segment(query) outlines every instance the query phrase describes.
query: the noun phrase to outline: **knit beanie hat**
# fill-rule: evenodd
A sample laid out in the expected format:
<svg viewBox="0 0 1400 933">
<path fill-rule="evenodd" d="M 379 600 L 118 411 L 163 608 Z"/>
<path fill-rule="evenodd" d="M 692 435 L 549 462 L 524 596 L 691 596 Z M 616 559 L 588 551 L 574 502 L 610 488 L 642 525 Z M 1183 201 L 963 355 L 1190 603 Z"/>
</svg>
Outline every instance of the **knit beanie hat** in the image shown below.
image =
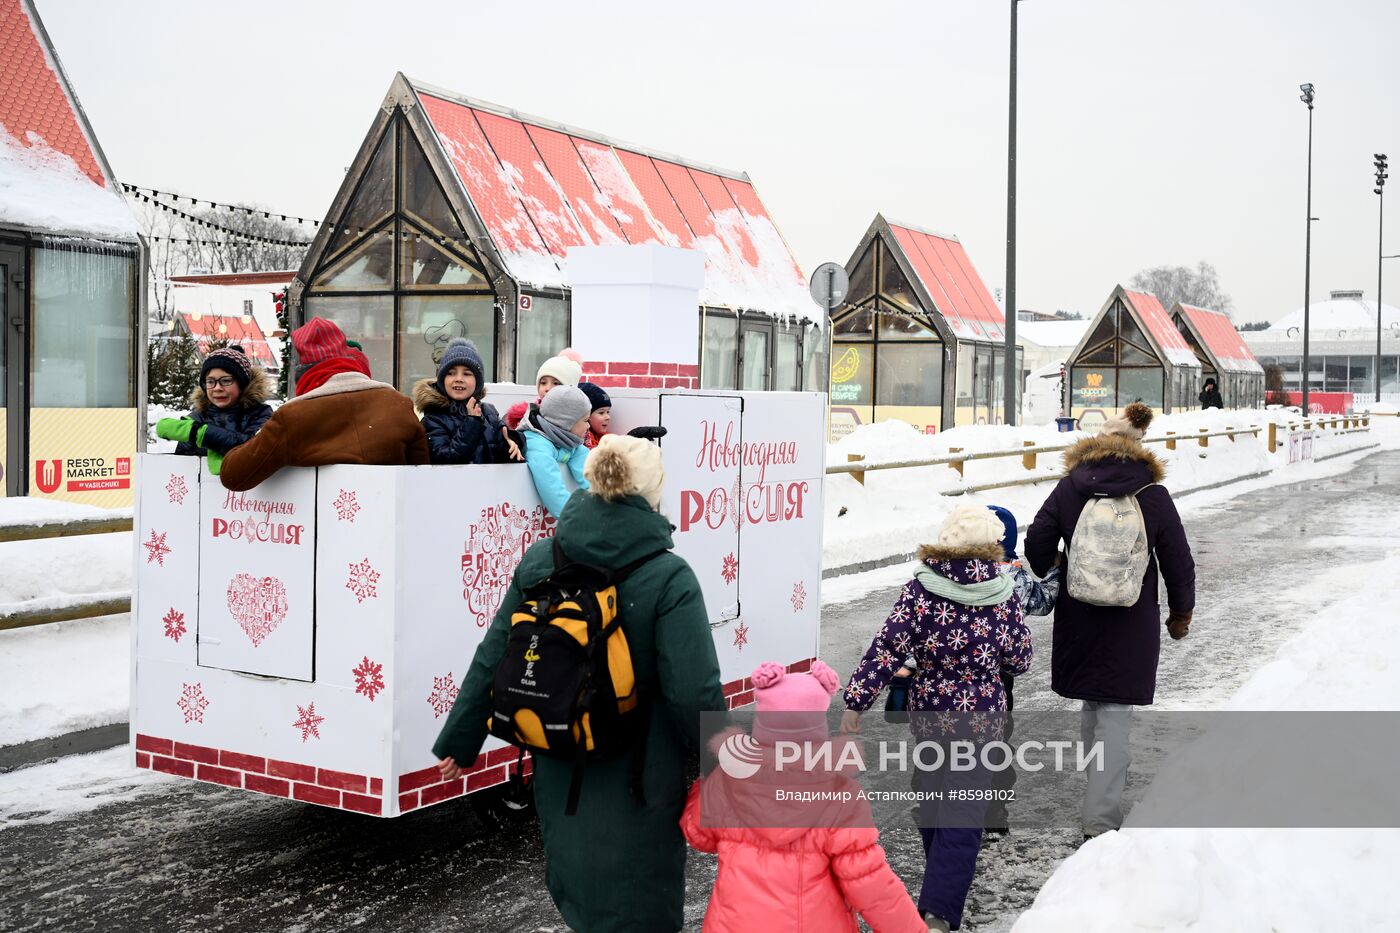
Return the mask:
<svg viewBox="0 0 1400 933">
<path fill-rule="evenodd" d="M 578 387 L 588 397 L 591 407 L 591 412 L 595 412 L 604 407 L 611 407 L 610 397 L 602 387 L 587 381 L 578 383 Z"/>
<path fill-rule="evenodd" d="M 199 378 L 202 386 L 210 370 L 217 368 L 228 372 L 238 385 L 241 391 L 246 389 L 251 381 L 253 364 L 239 345 L 235 344 L 211 350 L 202 363 Z"/>
<path fill-rule="evenodd" d="M 945 520 L 938 533 L 937 547 L 952 552 L 971 550 L 997 544 L 1001 541 L 1004 531 L 1001 519 L 984 506 L 966 504 L 955 507 Z"/>
<path fill-rule="evenodd" d="M 576 386 L 565 385 L 553 388 L 539 404 L 539 413 L 543 419 L 566 431 L 590 414 L 588 398 Z"/>
<path fill-rule="evenodd" d="M 1139 441 L 1143 438 L 1154 416 L 1153 410 L 1142 402 L 1133 402 L 1124 408 L 1123 412 L 1118 416 L 1108 419 L 1099 430 L 1100 435 L 1116 435 Z"/>
<path fill-rule="evenodd" d="M 766 662 L 753 671 L 750 678 L 753 684 L 756 707 L 753 729 L 753 738 L 762 744 L 771 745 L 778 741 L 801 742 L 825 742 L 829 737 L 826 718 L 831 698 L 840 688 L 840 679 L 834 670 L 820 660 L 814 660 L 808 673 L 789 673 L 781 664 Z"/>
<path fill-rule="evenodd" d="M 654 511 L 659 511 L 664 477 L 664 470 L 660 448 L 655 444 L 636 437 L 616 435 L 604 435 L 585 463 L 584 474 L 594 494 L 606 500 L 615 502 L 631 495 L 642 496 Z M 546 396 L 546 400 L 561 390 L 556 388 Z"/>
<path fill-rule="evenodd" d="M 551 376 L 565 386 L 577 386 L 582 377 L 582 367 L 577 361 L 563 356 L 555 356 L 546 360 L 540 367 L 537 373 L 536 383 L 545 376 Z"/>
<path fill-rule="evenodd" d="M 484 372 L 482 359 L 477 347 L 470 339 L 455 336 L 449 343 L 437 366 L 437 389 L 445 394 L 444 379 L 452 367 L 460 365 L 466 366 L 474 375 L 476 382 L 475 394 L 479 395 L 484 392 Z"/>
<path fill-rule="evenodd" d="M 1009 510 L 999 506 L 992 505 L 987 508 L 995 514 L 1003 526 L 1003 536 L 1001 540 L 1003 547 L 1005 560 L 1013 562 L 1016 558 L 1016 546 L 1018 538 L 1018 528 L 1016 518 Z"/>
<path fill-rule="evenodd" d="M 336 323 L 320 317 L 315 317 L 292 332 L 291 339 L 299 364 L 305 368 L 332 358 L 349 356 L 350 349 L 343 331 Z"/>
</svg>

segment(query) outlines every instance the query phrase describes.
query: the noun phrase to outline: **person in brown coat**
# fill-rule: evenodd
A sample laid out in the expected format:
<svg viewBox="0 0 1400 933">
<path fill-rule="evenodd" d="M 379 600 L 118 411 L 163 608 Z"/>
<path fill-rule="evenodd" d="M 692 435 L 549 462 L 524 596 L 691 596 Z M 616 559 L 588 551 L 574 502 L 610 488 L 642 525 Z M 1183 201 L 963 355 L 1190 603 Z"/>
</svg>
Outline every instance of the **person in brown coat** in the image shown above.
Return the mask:
<svg viewBox="0 0 1400 933">
<path fill-rule="evenodd" d="M 233 450 L 223 461 L 220 479 L 227 490 L 248 491 L 286 466 L 313 466 L 337 464 L 414 465 L 430 462 L 426 436 L 410 400 L 388 384 L 371 380 L 367 357 L 350 346 L 337 324 L 315 317 L 290 335 L 300 363 L 296 396 L 281 406 L 251 440 Z"/>
</svg>

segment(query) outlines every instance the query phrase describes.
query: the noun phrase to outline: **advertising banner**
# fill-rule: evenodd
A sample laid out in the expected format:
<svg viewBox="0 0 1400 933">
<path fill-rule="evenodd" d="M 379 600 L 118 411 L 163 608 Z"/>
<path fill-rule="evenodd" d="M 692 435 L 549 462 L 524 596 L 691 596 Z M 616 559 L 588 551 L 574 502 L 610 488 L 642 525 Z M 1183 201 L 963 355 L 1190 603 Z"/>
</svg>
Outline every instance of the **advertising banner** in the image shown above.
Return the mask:
<svg viewBox="0 0 1400 933">
<path fill-rule="evenodd" d="M 137 449 L 138 430 L 136 409 L 38 408 L 31 411 L 29 452 L 30 470 L 29 494 L 36 497 L 57 499 L 108 508 L 129 508 L 133 502 L 132 471 Z"/>
</svg>

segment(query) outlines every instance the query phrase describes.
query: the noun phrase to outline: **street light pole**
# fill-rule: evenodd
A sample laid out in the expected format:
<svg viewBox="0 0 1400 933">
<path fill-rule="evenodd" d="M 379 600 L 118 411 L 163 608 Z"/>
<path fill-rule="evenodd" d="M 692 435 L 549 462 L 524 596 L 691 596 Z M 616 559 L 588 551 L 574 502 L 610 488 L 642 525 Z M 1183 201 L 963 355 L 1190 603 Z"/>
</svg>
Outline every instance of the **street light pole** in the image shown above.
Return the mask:
<svg viewBox="0 0 1400 933">
<path fill-rule="evenodd" d="M 1311 185 L 1313 110 L 1315 91 L 1312 83 L 1300 85 L 1302 93 L 1300 98 L 1308 107 L 1307 203 L 1307 219 L 1305 249 L 1305 291 L 1303 331 L 1302 381 L 1302 409 L 1304 417 L 1310 414 L 1310 249 L 1312 216 L 1311 211 Z"/>
<path fill-rule="evenodd" d="M 1006 293 L 1005 298 L 1004 424 L 1016 425 L 1018 421 L 1018 402 L 1020 394 L 1020 374 L 1016 366 L 1016 253 L 1015 242 L 1016 220 L 1016 184 L 1017 28 L 1017 11 L 1019 0 L 1010 0 L 1010 50 L 1008 160 Z"/>
<path fill-rule="evenodd" d="M 1375 169 L 1376 187 L 1373 192 L 1378 195 L 1378 256 L 1377 319 L 1375 373 L 1375 403 L 1381 402 L 1381 375 L 1383 312 L 1382 294 L 1383 272 L 1383 188 L 1388 175 L 1387 171 L 1388 161 L 1386 154 L 1375 154 Z"/>
</svg>

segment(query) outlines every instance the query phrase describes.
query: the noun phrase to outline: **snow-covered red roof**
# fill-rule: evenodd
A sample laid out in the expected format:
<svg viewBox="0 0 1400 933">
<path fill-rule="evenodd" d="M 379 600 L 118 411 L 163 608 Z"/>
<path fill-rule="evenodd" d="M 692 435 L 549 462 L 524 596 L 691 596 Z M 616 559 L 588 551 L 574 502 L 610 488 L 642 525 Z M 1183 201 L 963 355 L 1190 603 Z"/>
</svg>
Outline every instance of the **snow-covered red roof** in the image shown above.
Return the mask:
<svg viewBox="0 0 1400 933">
<path fill-rule="evenodd" d="M 1197 338 L 1214 358 L 1219 368 L 1228 372 L 1262 374 L 1262 368 L 1240 334 L 1224 314 L 1211 310 L 1178 303 L 1175 310 L 1179 311 Z"/>
<path fill-rule="evenodd" d="M 899 248 L 956 337 L 962 340 L 1004 340 L 1004 315 L 973 266 L 958 238 L 934 233 L 890 220 L 889 225 Z"/>
<path fill-rule="evenodd" d="M 209 340 L 226 340 L 232 344 L 238 344 L 252 360 L 265 368 L 277 368 L 279 364 L 271 349 L 263 332 L 253 316 L 212 315 L 196 313 L 180 313 L 180 319 L 189 332 L 204 348 Z"/>
<path fill-rule="evenodd" d="M 77 102 L 34 10 L 27 0 L 0 0 L 0 224 L 48 232 L 134 239 L 139 230 L 106 165 L 79 112 Z"/>
<path fill-rule="evenodd" d="M 701 250 L 706 256 L 705 284 L 700 297 L 705 304 L 752 310 L 782 317 L 820 319 L 798 264 L 746 175 L 708 167 L 415 83 L 423 108 L 508 271 L 523 284 L 567 287 L 566 250 L 578 246 L 650 243 Z"/>
<path fill-rule="evenodd" d="M 1170 316 L 1155 295 L 1125 290 L 1123 294 L 1124 300 L 1134 309 L 1150 335 L 1173 365 L 1198 366 L 1198 361 L 1194 352 L 1175 326 Z"/>
</svg>

